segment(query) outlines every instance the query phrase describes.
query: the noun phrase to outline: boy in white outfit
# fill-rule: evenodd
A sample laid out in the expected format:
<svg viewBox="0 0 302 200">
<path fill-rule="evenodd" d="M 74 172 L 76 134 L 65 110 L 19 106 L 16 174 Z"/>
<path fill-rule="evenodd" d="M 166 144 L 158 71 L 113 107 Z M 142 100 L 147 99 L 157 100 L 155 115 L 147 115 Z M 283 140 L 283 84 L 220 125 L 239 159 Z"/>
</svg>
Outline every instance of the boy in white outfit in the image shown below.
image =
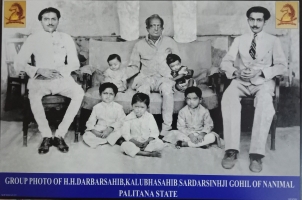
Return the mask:
<svg viewBox="0 0 302 200">
<path fill-rule="evenodd" d="M 113 146 L 121 136 L 120 129 L 122 127 L 124 120 L 126 116 L 123 109 L 122 105 L 119 104 L 113 101 L 118 91 L 118 89 L 115 84 L 111 83 L 105 83 L 99 86 L 99 91 L 101 96 L 102 102 L 94 106 L 91 114 L 86 124 L 87 129 L 83 137 L 84 142 L 90 147 L 95 148 L 99 145 L 108 143 Z"/>
<path fill-rule="evenodd" d="M 126 117 L 122 130 L 122 135 L 126 142 L 122 143 L 121 147 L 121 151 L 125 154 L 134 157 L 137 155 L 155 157 L 162 157 L 160 152 L 165 146 L 164 142 L 158 138 L 159 132 L 156 122 L 152 114 L 147 111 L 150 101 L 149 95 L 142 93 L 136 93 L 133 97 L 131 103 L 133 107 L 133 111 Z"/>
<path fill-rule="evenodd" d="M 174 130 L 169 132 L 169 134 L 164 137 L 163 140 L 171 143 L 176 145 L 177 148 L 184 147 L 201 147 L 215 142 L 217 137 L 217 143 L 219 147 L 221 146 L 219 136 L 214 132 L 212 132 L 213 126 L 213 122 L 210 115 L 209 111 L 201 105 L 202 99 L 202 91 L 197 87 L 193 86 L 189 87 L 185 90 L 186 106 L 180 110 L 178 115 L 177 126 L 178 130 Z"/>
</svg>

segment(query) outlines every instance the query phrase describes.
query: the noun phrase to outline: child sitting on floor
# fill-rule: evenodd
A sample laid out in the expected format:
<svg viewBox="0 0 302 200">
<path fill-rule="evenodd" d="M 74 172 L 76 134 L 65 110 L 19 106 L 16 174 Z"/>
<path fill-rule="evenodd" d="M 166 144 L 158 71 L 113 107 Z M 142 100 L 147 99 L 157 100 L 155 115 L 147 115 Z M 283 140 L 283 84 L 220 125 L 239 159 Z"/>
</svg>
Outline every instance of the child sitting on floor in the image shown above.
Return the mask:
<svg viewBox="0 0 302 200">
<path fill-rule="evenodd" d="M 126 116 L 123 109 L 122 105 L 119 104 L 113 101 L 118 91 L 118 89 L 116 85 L 112 83 L 104 83 L 100 85 L 99 90 L 102 102 L 101 102 L 94 106 L 91 114 L 86 124 L 87 129 L 83 136 L 84 141 L 89 147 L 95 148 L 99 145 L 108 143 L 113 146 L 121 136 L 120 129 L 122 127 L 124 120 Z"/>
<path fill-rule="evenodd" d="M 147 111 L 150 101 L 149 95 L 142 93 L 136 93 L 133 97 L 131 102 L 133 110 L 126 118 L 122 130 L 122 135 L 127 142 L 122 143 L 121 147 L 121 151 L 125 154 L 134 157 L 137 155 L 155 157 L 161 157 L 161 153 L 159 151 L 163 149 L 165 145 L 162 140 L 158 139 L 159 131 L 156 122 L 152 114 Z"/>
<path fill-rule="evenodd" d="M 121 67 L 121 59 L 119 55 L 115 54 L 111 54 L 108 58 L 107 61 L 109 65 L 109 69 L 105 70 L 103 74 L 105 78 L 104 80 L 104 84 L 106 82 L 110 82 L 114 83 L 117 87 L 119 92 L 125 92 L 123 91 L 127 90 L 127 77 L 125 68 Z"/>
<path fill-rule="evenodd" d="M 196 86 L 196 83 L 194 79 L 192 78 L 193 76 L 194 71 L 189 69 L 187 68 L 189 67 L 183 66 L 181 64 L 181 59 L 178 55 L 174 54 L 168 54 L 166 61 L 171 70 L 172 80 L 174 80 L 176 82 L 175 87 L 178 91 L 184 92 L 186 88 L 193 86 Z"/>
<path fill-rule="evenodd" d="M 173 130 L 168 133 L 162 140 L 175 144 L 177 148 L 184 147 L 201 147 L 215 142 L 215 136 L 217 139 L 217 143 L 219 147 L 221 146 L 219 136 L 214 132 L 212 132 L 213 126 L 213 122 L 210 115 L 209 111 L 201 105 L 202 99 L 202 91 L 198 87 L 192 86 L 194 87 L 189 87 L 185 90 L 186 106 L 180 110 L 178 115 L 177 126 L 178 130 Z"/>
</svg>

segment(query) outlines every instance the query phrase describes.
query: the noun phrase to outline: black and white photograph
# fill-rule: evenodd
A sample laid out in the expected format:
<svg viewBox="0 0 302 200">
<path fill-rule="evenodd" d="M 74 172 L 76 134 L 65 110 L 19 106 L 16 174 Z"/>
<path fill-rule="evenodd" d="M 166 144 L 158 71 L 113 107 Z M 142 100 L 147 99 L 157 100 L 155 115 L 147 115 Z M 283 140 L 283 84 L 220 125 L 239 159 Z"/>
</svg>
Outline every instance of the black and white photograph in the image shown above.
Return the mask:
<svg viewBox="0 0 302 200">
<path fill-rule="evenodd" d="M 138 174 L 280 176 L 300 176 L 300 78 L 299 55 L 299 2 L 255 1 L 110 1 L 88 0 L 28 0 L 24 1 L 3 1 L 1 71 L 1 98 L 0 173 L 73 173 Z"/>
</svg>

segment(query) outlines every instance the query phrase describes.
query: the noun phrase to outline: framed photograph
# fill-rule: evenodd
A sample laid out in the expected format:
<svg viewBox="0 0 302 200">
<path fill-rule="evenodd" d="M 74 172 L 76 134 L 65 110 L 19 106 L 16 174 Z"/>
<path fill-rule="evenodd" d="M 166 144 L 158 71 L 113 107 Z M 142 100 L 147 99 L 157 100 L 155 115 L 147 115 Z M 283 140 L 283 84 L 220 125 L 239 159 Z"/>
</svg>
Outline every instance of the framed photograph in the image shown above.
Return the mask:
<svg viewBox="0 0 302 200">
<path fill-rule="evenodd" d="M 114 1 L 89 0 L 3 0 L 2 4 L 1 99 L 0 164 L 0 198 L 167 198 L 190 199 L 249 199 L 300 200 L 300 97 L 299 22 L 300 18 L 299 2 L 293 1 Z"/>
</svg>

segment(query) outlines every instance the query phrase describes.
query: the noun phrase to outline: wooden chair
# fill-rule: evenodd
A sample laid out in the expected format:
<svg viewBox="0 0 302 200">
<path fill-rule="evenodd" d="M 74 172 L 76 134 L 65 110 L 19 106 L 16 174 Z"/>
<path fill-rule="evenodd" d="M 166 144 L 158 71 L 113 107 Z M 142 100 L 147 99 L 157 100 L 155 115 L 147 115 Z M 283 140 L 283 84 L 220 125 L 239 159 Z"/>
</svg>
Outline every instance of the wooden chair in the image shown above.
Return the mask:
<svg viewBox="0 0 302 200">
<path fill-rule="evenodd" d="M 57 127 L 62 120 L 64 116 L 70 102 L 70 98 L 64 96 L 58 95 L 47 95 L 42 98 L 43 107 L 44 107 L 47 119 L 50 125 L 54 125 Z M 14 80 L 19 83 L 22 97 L 23 101 L 23 108 L 24 112 L 23 121 L 23 146 L 27 146 L 27 139 L 29 124 L 35 121 L 33 114 L 31 110 L 28 94 L 27 84 L 29 77 L 23 72 L 17 77 L 10 80 Z M 78 129 L 80 112 L 79 111 L 73 122 L 75 133 L 75 137 L 74 142 L 78 142 Z M 10 40 L 8 41 L 16 44 L 13 45 L 18 46 L 18 53 L 26 38 Z M 35 66 L 34 56 L 32 55 L 29 64 Z M 9 62 L 9 68 L 13 68 L 14 64 L 13 60 Z"/>
<path fill-rule="evenodd" d="M 274 79 L 276 83 L 275 88 L 275 92 L 274 90 L 275 95 L 273 98 L 273 103 L 275 111 L 275 113 L 270 129 L 269 133 L 271 134 L 271 145 L 270 149 L 275 151 L 275 138 L 276 128 L 278 117 L 278 106 L 280 94 L 280 81 L 284 79 L 283 78 L 282 76 L 275 76 Z M 215 75 L 219 78 L 213 80 L 213 84 L 215 85 L 216 89 L 218 92 L 219 101 L 221 102 L 222 97 L 223 93 L 227 88 L 231 82 L 231 80 L 227 78 L 225 74 L 223 73 L 219 73 Z M 249 97 L 244 97 L 241 99 L 241 103 L 243 107 L 247 107 L 255 109 L 254 108 L 254 96 L 247 96 Z M 242 111 L 241 116 L 241 118 L 244 114 Z"/>
<path fill-rule="evenodd" d="M 4 111 L 8 111 L 12 109 L 13 109 L 13 107 L 17 105 L 16 100 L 17 102 L 19 97 L 20 98 L 20 96 L 18 97 L 16 94 L 20 94 L 21 86 L 21 78 L 20 80 L 18 73 L 17 75 L 14 69 L 14 59 L 15 57 L 18 53 L 25 39 L 23 38 L 11 38 L 13 39 L 8 39 L 5 44 L 6 51 L 6 55 L 7 75 L 7 87 L 6 98 L 5 102 Z M 18 91 L 14 93 L 13 95 L 13 91 Z M 15 94 L 15 98 L 14 97 Z"/>
</svg>

